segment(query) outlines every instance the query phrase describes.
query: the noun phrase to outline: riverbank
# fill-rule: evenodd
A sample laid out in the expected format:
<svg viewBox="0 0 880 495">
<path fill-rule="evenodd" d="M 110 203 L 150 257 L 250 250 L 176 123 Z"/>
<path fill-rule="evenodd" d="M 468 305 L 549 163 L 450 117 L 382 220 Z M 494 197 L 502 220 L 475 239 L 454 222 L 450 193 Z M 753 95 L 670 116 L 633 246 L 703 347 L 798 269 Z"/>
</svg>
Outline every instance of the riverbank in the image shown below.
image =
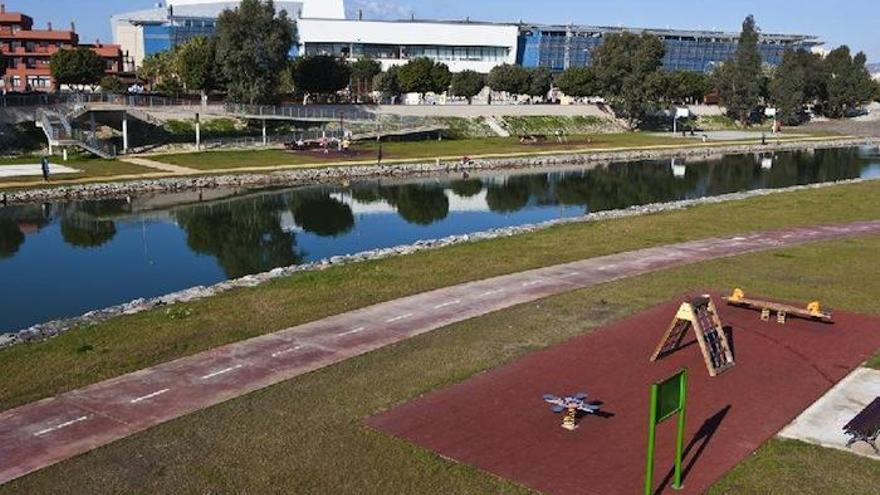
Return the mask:
<svg viewBox="0 0 880 495">
<path fill-rule="evenodd" d="M 553 151 L 477 156 L 471 156 L 472 162 L 463 165 L 458 157 L 438 157 L 429 161 L 402 160 L 398 161 L 384 161 L 380 166 L 373 162 L 329 163 L 286 166 L 280 165 L 227 169 L 217 172 L 175 175 L 170 172 L 159 177 L 151 173 L 152 178 L 119 182 L 103 178 L 97 183 L 86 183 L 29 189 L 18 184 L 16 188 L 0 193 L 0 200 L 4 205 L 66 200 L 116 198 L 147 193 L 210 189 L 221 187 L 277 187 L 323 184 L 337 184 L 380 177 L 414 177 L 447 172 L 451 170 L 464 171 L 536 168 L 550 166 L 675 158 L 698 159 L 725 154 L 761 153 L 805 149 L 848 147 L 876 143 L 880 141 L 862 138 L 825 136 L 769 143 L 763 146 L 760 142 L 745 142 L 701 143 L 688 146 L 674 145 L 596 149 L 585 151 Z M 0 182 L 0 189 L 6 186 Z"/>
</svg>

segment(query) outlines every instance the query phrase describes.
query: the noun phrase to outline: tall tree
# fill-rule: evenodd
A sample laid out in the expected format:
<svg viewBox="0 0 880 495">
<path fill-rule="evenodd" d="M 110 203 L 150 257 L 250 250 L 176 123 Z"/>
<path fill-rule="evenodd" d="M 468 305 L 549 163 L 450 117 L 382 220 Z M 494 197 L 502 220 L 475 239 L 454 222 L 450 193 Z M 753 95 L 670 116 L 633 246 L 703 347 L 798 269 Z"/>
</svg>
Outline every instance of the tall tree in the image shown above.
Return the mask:
<svg viewBox="0 0 880 495">
<path fill-rule="evenodd" d="M 625 32 L 606 36 L 604 43 L 595 50 L 593 68 L 600 84 L 601 94 L 610 104 L 616 115 L 626 120 L 631 128 L 638 126 L 649 113 L 657 109 L 663 93 L 664 75 L 660 72 L 664 55 L 664 46 L 658 37 L 645 33 L 641 35 Z"/>
<path fill-rule="evenodd" d="M 685 104 L 702 102 L 706 95 L 711 89 L 712 84 L 709 76 L 705 74 L 691 71 L 680 70 L 667 74 L 666 95 L 667 99 L 673 103 L 681 103 Z"/>
<path fill-rule="evenodd" d="M 96 86 L 106 73 L 106 63 L 102 57 L 89 48 L 81 47 L 79 48 L 58 50 L 50 59 L 50 71 L 57 85 L 82 86 Z"/>
<path fill-rule="evenodd" d="M 538 67 L 530 70 L 529 73 L 529 84 L 527 93 L 529 96 L 542 98 L 546 97 L 552 87 L 553 79 L 551 71 L 546 67 Z"/>
<path fill-rule="evenodd" d="M 474 96 L 480 93 L 486 85 L 485 78 L 482 74 L 471 70 L 467 70 L 454 74 L 451 81 L 450 93 L 455 96 L 467 98 L 468 104 L 471 104 Z"/>
<path fill-rule="evenodd" d="M 345 61 L 328 55 L 318 55 L 314 56 L 302 57 L 293 62 L 293 79 L 296 89 L 308 95 L 312 94 L 331 95 L 347 87 L 351 79 L 351 69 Z"/>
<path fill-rule="evenodd" d="M 410 60 L 407 64 L 400 67 L 397 73 L 397 77 L 401 88 L 404 92 L 424 94 L 431 92 L 439 94 L 445 92 L 448 88 L 451 81 L 451 75 L 447 66 L 441 63 L 437 63 L 430 59 L 425 57 L 421 57 Z"/>
<path fill-rule="evenodd" d="M 230 100 L 237 103 L 258 104 L 275 102 L 278 97 L 280 75 L 286 65 L 289 53 L 297 38 L 294 23 L 289 19 L 286 10 L 277 14 L 273 0 L 242 0 L 236 9 L 226 9 L 218 18 L 216 30 L 216 60 L 222 75 L 227 84 L 227 95 Z"/>
<path fill-rule="evenodd" d="M 520 95 L 528 93 L 531 80 L 528 69 L 517 65 L 505 64 L 494 67 L 489 73 L 487 82 L 490 88 L 495 91 L 507 93 L 513 95 Z"/>
<path fill-rule="evenodd" d="M 399 70 L 399 66 L 392 66 L 385 72 L 378 74 L 374 77 L 373 84 L 374 91 L 378 92 L 385 98 L 398 98 L 403 92 L 398 76 Z"/>
<path fill-rule="evenodd" d="M 789 50 L 784 54 L 782 63 L 777 68 L 769 86 L 770 101 L 777 111 L 777 119 L 785 125 L 796 125 L 800 123 L 807 97 L 806 95 L 807 77 L 805 68 L 796 52 Z"/>
<path fill-rule="evenodd" d="M 362 95 L 372 91 L 374 78 L 382 72 L 381 62 L 368 58 L 361 58 L 351 64 L 351 78 L 352 92 L 358 95 Z"/>
<path fill-rule="evenodd" d="M 205 37 L 196 37 L 177 47 L 174 52 L 174 65 L 175 71 L 184 87 L 187 91 L 198 91 L 204 94 L 216 88 L 215 53 L 216 49 L 214 39 Z"/>
<path fill-rule="evenodd" d="M 556 86 L 566 95 L 571 97 L 580 98 L 598 96 L 600 92 L 600 88 L 594 71 L 588 67 L 571 67 L 559 75 L 556 81 Z"/>
<path fill-rule="evenodd" d="M 744 125 L 748 125 L 752 111 L 758 106 L 762 87 L 762 59 L 758 47 L 760 34 L 753 15 L 749 15 L 743 23 L 737 50 L 732 59 L 721 66 L 716 73 L 716 86 L 719 91 L 722 102 L 725 106 L 729 115 L 739 121 Z"/>
<path fill-rule="evenodd" d="M 848 46 L 841 46 L 830 53 L 824 60 L 826 80 L 827 99 L 824 106 L 825 115 L 832 118 L 840 118 L 846 116 L 871 100 L 874 87 L 871 77 L 866 67 L 866 56 L 861 52 L 852 57 Z"/>
</svg>

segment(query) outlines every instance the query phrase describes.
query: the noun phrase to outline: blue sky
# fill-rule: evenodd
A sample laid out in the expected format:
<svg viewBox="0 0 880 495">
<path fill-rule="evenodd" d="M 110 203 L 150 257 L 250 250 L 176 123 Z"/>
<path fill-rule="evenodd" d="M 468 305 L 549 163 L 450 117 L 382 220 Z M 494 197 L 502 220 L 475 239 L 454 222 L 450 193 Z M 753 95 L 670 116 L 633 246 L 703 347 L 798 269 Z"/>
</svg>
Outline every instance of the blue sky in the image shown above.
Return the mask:
<svg viewBox="0 0 880 495">
<path fill-rule="evenodd" d="M 615 25 L 664 28 L 669 27 L 738 30 L 743 18 L 750 13 L 755 15 L 761 28 L 767 32 L 819 34 L 832 47 L 846 43 L 855 50 L 865 51 L 872 62 L 880 62 L 880 37 L 875 30 L 880 29 L 880 0 L 842 0 L 817 2 L 809 0 L 578 0 L 436 0 L 347 0 L 349 12 L 362 8 L 367 18 L 390 17 L 408 17 L 412 13 L 421 18 L 460 19 L 470 16 L 472 20 L 513 21 Z M 48 20 L 60 27 L 75 21 L 83 40 L 111 41 L 110 14 L 154 6 L 156 0 L 0 0 L 6 3 L 7 9 L 27 12 L 42 27 Z"/>
</svg>

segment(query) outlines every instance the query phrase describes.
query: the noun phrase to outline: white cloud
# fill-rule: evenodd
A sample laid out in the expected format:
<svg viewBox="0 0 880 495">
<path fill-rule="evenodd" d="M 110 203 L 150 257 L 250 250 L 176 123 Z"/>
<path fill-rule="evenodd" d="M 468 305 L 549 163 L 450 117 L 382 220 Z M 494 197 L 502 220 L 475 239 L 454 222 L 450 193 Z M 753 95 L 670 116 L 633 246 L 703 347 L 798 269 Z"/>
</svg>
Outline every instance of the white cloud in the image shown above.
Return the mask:
<svg viewBox="0 0 880 495">
<path fill-rule="evenodd" d="M 412 7 L 408 5 L 395 3 L 382 0 L 348 0 L 346 3 L 346 16 L 351 19 L 357 19 L 360 10 L 362 11 L 364 19 L 397 20 L 409 18 L 413 11 Z"/>
</svg>

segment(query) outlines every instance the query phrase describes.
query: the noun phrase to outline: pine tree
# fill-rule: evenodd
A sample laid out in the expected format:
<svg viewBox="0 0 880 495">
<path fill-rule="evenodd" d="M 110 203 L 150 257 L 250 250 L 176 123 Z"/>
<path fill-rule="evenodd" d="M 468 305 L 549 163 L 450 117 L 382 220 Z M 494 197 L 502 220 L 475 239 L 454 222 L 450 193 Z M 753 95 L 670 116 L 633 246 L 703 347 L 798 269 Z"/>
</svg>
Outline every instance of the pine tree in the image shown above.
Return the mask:
<svg viewBox="0 0 880 495">
<path fill-rule="evenodd" d="M 762 59 L 758 48 L 759 32 L 753 16 L 749 15 L 744 21 L 736 53 L 731 60 L 723 64 L 716 73 L 716 86 L 719 91 L 722 102 L 727 109 L 729 115 L 745 125 L 749 124 L 752 111 L 756 108 L 760 100 L 762 85 Z"/>
</svg>

